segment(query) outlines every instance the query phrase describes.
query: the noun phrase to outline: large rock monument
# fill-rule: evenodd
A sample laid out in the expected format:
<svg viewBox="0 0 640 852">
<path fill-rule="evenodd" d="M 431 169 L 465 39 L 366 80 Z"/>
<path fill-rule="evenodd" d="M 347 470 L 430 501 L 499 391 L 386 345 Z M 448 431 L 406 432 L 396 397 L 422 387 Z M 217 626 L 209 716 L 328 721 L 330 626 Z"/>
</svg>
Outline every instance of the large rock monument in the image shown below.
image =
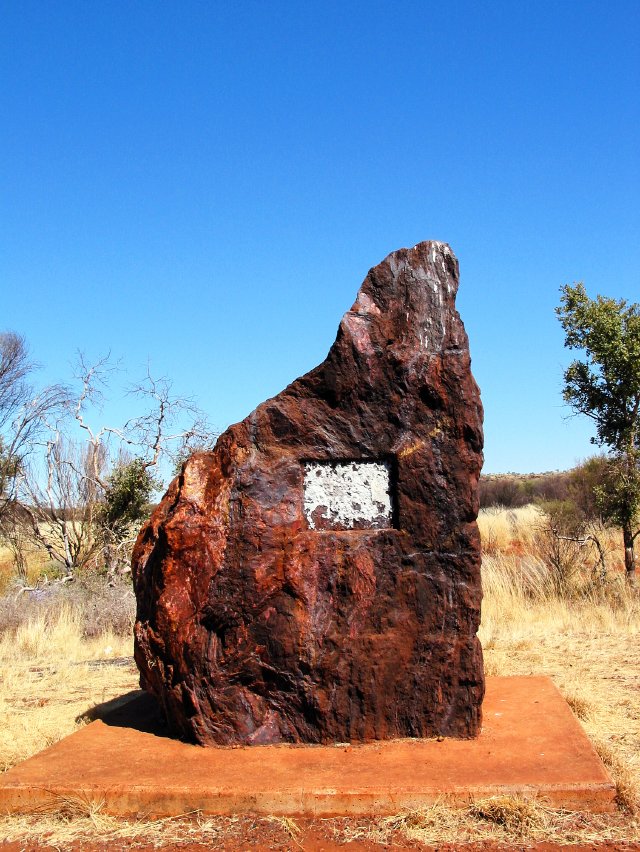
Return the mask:
<svg viewBox="0 0 640 852">
<path fill-rule="evenodd" d="M 143 687 L 157 696 L 175 733 L 201 744 L 321 743 L 429 736 L 472 737 L 479 732 L 484 685 L 481 649 L 477 636 L 481 598 L 477 487 L 482 460 L 482 408 L 471 370 L 467 336 L 455 307 L 459 264 L 448 246 L 439 242 L 426 242 L 394 252 L 368 273 L 325 361 L 222 434 L 213 451 L 192 455 L 139 535 L 133 558 L 133 574 L 138 606 L 134 649 Z"/>
</svg>

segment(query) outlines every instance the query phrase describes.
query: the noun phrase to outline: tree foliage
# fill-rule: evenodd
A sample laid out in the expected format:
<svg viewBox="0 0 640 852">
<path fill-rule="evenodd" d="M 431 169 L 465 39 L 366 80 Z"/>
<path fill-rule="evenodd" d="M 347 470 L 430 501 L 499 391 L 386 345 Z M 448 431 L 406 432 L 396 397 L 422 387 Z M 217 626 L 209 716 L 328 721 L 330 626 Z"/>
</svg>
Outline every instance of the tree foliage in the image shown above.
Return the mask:
<svg viewBox="0 0 640 852">
<path fill-rule="evenodd" d="M 106 486 L 102 502 L 99 509 L 98 518 L 101 526 L 118 540 L 122 540 L 133 526 L 138 525 L 149 513 L 151 496 L 161 485 L 160 481 L 154 478 L 144 460 L 140 458 L 129 459 L 121 459 L 106 478 Z"/>
<path fill-rule="evenodd" d="M 596 432 L 595 443 L 612 448 L 615 452 L 627 452 L 640 447 L 640 305 L 598 295 L 594 301 L 588 297 L 582 283 L 563 286 L 561 301 L 557 313 L 565 333 L 565 346 L 585 352 L 584 360 L 575 359 L 568 367 L 564 376 L 564 399 L 577 411 L 589 417 L 595 422 Z"/>
<path fill-rule="evenodd" d="M 586 459 L 569 472 L 567 486 L 567 498 L 575 508 L 576 516 L 582 524 L 598 524 L 605 525 L 609 522 L 602 510 L 601 504 L 598 499 L 597 490 L 602 484 L 607 474 L 610 462 L 606 455 L 600 454 Z"/>
<path fill-rule="evenodd" d="M 593 442 L 608 449 L 610 454 L 602 480 L 594 490 L 597 505 L 604 519 L 622 527 L 625 550 L 625 565 L 630 582 L 634 581 L 635 563 L 634 542 L 640 530 L 636 529 L 640 508 L 640 305 L 597 295 L 596 299 L 589 298 L 582 283 L 564 286 L 561 291 L 561 304 L 556 310 L 565 333 L 565 346 L 582 351 L 585 357 L 573 361 L 565 371 L 563 396 L 576 412 L 582 413 L 594 421 L 596 432 Z"/>
<path fill-rule="evenodd" d="M 640 472 L 637 455 L 635 452 L 627 456 L 619 454 L 608 460 L 600 481 L 594 488 L 596 504 L 605 522 L 623 528 L 632 528 L 640 521 Z M 633 539 L 638 535 L 638 531 L 633 531 Z"/>
</svg>

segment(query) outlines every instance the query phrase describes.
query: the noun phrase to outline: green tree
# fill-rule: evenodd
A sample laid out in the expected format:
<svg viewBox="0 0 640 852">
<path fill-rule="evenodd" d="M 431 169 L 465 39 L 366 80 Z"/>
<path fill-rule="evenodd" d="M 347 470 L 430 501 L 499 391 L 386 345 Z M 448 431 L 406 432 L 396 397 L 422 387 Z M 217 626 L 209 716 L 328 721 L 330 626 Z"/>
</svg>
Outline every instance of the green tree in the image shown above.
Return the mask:
<svg viewBox="0 0 640 852">
<path fill-rule="evenodd" d="M 122 455 L 106 479 L 101 503 L 96 514 L 97 536 L 102 541 L 104 562 L 109 575 L 114 575 L 117 570 L 126 570 L 130 557 L 131 544 L 135 539 L 141 521 L 147 518 L 151 510 L 151 495 L 162 486 L 161 481 L 153 476 L 149 465 L 141 458 L 127 458 Z"/>
<path fill-rule="evenodd" d="M 596 299 L 589 299 L 582 283 L 561 287 L 561 304 L 556 310 L 565 333 L 565 347 L 582 351 L 585 358 L 574 360 L 565 371 L 563 397 L 577 411 L 594 420 L 596 434 L 592 442 L 609 449 L 609 460 L 602 483 L 595 489 L 597 502 L 604 519 L 621 527 L 623 533 L 627 578 L 632 585 L 635 581 L 635 563 L 634 542 L 639 533 L 640 491 L 640 305 L 597 295 Z"/>
<path fill-rule="evenodd" d="M 132 526 L 138 526 L 140 522 L 148 516 L 150 509 L 150 498 L 154 491 L 161 487 L 162 483 L 153 477 L 149 468 L 143 459 L 135 458 L 131 460 L 121 460 L 107 477 L 103 500 L 98 517 L 100 524 L 112 534 L 117 540 L 121 540 L 129 531 Z"/>
</svg>

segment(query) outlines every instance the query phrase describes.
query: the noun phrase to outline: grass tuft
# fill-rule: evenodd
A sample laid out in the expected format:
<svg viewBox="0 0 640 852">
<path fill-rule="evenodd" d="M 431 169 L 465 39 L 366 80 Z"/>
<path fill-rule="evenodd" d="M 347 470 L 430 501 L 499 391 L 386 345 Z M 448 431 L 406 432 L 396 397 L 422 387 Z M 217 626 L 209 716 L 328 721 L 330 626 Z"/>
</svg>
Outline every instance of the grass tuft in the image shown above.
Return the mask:
<svg viewBox="0 0 640 852">
<path fill-rule="evenodd" d="M 578 719 L 582 721 L 586 721 L 593 717 L 594 707 L 591 701 L 583 695 L 578 692 L 565 692 L 564 696 L 568 704 Z"/>
<path fill-rule="evenodd" d="M 75 721 L 95 705 L 137 688 L 138 674 L 132 656 L 132 640 L 107 631 L 91 638 L 83 637 L 82 620 L 74 610 L 64 604 L 25 621 L 14 630 L 4 630 L 0 637 L 0 772 L 6 770 L 78 729 L 85 723 Z M 127 658 L 131 661 L 125 666 L 113 666 L 108 663 L 115 658 Z"/>
<path fill-rule="evenodd" d="M 607 741 L 596 740 L 593 745 L 610 773 L 616 786 L 616 799 L 618 806 L 621 810 L 633 815 L 640 813 L 640 779 L 637 772 L 633 772 L 633 764 L 621 757 L 620 753 Z M 635 762 L 637 771 L 637 754 Z"/>
<path fill-rule="evenodd" d="M 500 827 L 510 834 L 520 837 L 531 834 L 532 830 L 545 828 L 546 822 L 546 812 L 533 801 L 521 798 L 508 796 L 498 796 L 476 801 L 469 809 L 470 815 L 478 819 L 487 821 Z"/>
</svg>

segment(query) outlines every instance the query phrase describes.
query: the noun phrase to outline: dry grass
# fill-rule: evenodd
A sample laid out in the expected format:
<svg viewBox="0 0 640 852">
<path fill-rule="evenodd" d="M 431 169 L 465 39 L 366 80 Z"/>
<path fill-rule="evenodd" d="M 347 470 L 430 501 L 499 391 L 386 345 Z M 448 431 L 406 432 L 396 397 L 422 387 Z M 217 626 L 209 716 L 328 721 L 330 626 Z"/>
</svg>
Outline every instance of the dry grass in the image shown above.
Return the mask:
<svg viewBox="0 0 640 852">
<path fill-rule="evenodd" d="M 484 553 L 490 555 L 497 553 L 513 553 L 519 555 L 531 548 L 536 530 L 543 521 L 544 517 L 539 508 L 533 505 L 528 505 L 523 507 L 511 509 L 489 508 L 481 510 L 478 521 Z"/>
<path fill-rule="evenodd" d="M 437 848 L 442 844 L 452 844 L 462 848 L 465 843 L 497 843 L 502 848 L 524 848 L 524 844 L 539 842 L 558 844 L 628 841 L 640 838 L 640 827 L 635 819 L 625 814 L 601 815 L 562 811 L 548 808 L 534 799 L 501 796 L 475 801 L 465 808 L 452 808 L 442 801 L 424 809 L 407 811 L 391 817 L 355 820 L 331 820 L 333 835 L 339 843 L 362 841 L 395 847 L 399 838 Z"/>
<path fill-rule="evenodd" d="M 378 819 L 323 819 L 323 831 L 343 843 L 354 839 L 377 844 L 494 842 L 522 844 L 538 841 L 561 844 L 640 839 L 640 719 L 638 645 L 640 637 L 640 599 L 627 591 L 619 575 L 612 576 L 604 588 L 593 585 L 588 570 L 580 572 L 570 594 L 558 597 L 548 579 L 548 568 L 534 549 L 535 534 L 543 519 L 537 509 L 529 508 L 506 512 L 482 512 L 480 523 L 483 540 L 491 543 L 483 564 L 484 599 L 481 635 L 488 674 L 547 674 L 558 685 L 610 771 L 617 785 L 619 811 L 609 816 L 557 811 L 534 799 L 499 797 L 470 803 L 467 808 L 453 809 L 444 801 L 427 808 Z M 130 640 L 106 634 L 93 639 L 82 638 L 82 620 L 77 612 L 64 607 L 56 616 L 34 618 L 0 639 L 0 766 L 5 769 L 76 729 L 76 717 L 92 706 L 137 687 L 137 674 L 132 663 L 123 667 L 108 665 L 110 659 L 131 655 Z M 304 845 L 304 822 L 278 818 L 241 817 L 206 819 L 197 814 L 167 820 L 127 821 L 107 816 L 99 805 L 65 800 L 53 813 L 0 819 L 0 840 L 16 838 L 58 848 L 94 840 L 163 846 L 193 841 L 222 847 L 227 840 L 243 848 L 274 831 L 275 841 L 293 850 Z"/>
<path fill-rule="evenodd" d="M 82 638 L 81 621 L 78 612 L 63 606 L 56 611 L 25 622 L 15 631 L 5 631 L 0 638 L 0 769 L 4 771 L 77 729 L 76 718 L 93 706 L 137 687 L 137 671 L 133 662 L 131 640 L 108 632 L 92 639 Z M 114 660 L 126 665 L 113 665 Z"/>
<path fill-rule="evenodd" d="M 547 581 L 548 568 L 532 553 L 514 558 L 507 543 L 503 550 L 483 560 L 483 582 L 485 595 L 480 635 L 485 655 L 485 668 L 488 674 L 507 675 L 545 674 L 551 677 L 564 695 L 616 781 L 619 804 L 632 816 L 640 806 L 640 721 L 638 643 L 640 636 L 640 596 L 626 588 L 622 575 L 614 572 L 603 586 L 593 584 L 589 574 L 579 574 L 570 594 L 562 597 L 552 594 L 553 585 Z"/>
<path fill-rule="evenodd" d="M 205 819 L 199 814 L 156 820 L 122 820 L 103 813 L 99 804 L 88 805 L 81 800 L 66 800 L 61 802 L 55 813 L 26 816 L 0 818 L 0 840 L 36 843 L 43 846 L 66 849 L 75 844 L 80 848 L 86 843 L 97 839 L 111 847 L 118 842 L 126 842 L 126 846 L 170 846 L 192 842 L 211 844 L 211 848 L 217 848 L 218 841 L 231 839 L 248 829 L 243 820 L 236 818 L 217 818 Z"/>
<path fill-rule="evenodd" d="M 57 576 L 59 572 L 53 565 L 44 551 L 33 548 L 26 552 L 26 583 L 30 585 L 38 581 L 48 571 L 50 575 Z M 0 544 L 0 594 L 4 594 L 16 582 L 17 576 L 13 553 L 10 548 Z"/>
</svg>

